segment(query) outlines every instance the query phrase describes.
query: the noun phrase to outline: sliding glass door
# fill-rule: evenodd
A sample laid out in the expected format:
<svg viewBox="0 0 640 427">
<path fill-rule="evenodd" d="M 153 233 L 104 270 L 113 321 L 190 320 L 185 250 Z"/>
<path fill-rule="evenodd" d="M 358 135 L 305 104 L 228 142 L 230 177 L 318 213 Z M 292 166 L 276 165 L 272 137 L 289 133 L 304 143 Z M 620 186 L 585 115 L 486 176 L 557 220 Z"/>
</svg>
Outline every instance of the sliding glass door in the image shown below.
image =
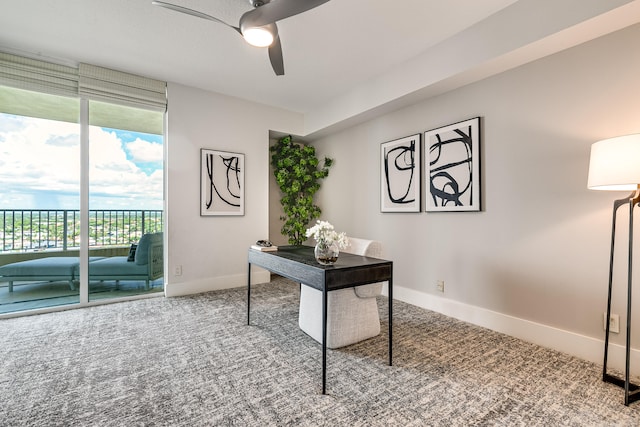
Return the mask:
<svg viewBox="0 0 640 427">
<path fill-rule="evenodd" d="M 163 166 L 164 162 L 163 113 L 102 102 L 53 95 L 0 86 L 0 292 L 0 314 L 161 292 L 163 288 Z M 89 106 L 85 126 L 80 124 L 81 103 Z"/>
<path fill-rule="evenodd" d="M 79 302 L 79 266 L 80 230 L 83 225 L 80 221 L 80 151 L 79 100 L 0 86 L 0 253 L 0 313 L 37 309 Z"/>
<path fill-rule="evenodd" d="M 89 263 L 89 300 L 125 297 L 163 291 L 163 165 L 164 161 L 163 138 L 163 113 L 95 101 L 89 101 L 89 239 L 90 244 Z"/>
</svg>

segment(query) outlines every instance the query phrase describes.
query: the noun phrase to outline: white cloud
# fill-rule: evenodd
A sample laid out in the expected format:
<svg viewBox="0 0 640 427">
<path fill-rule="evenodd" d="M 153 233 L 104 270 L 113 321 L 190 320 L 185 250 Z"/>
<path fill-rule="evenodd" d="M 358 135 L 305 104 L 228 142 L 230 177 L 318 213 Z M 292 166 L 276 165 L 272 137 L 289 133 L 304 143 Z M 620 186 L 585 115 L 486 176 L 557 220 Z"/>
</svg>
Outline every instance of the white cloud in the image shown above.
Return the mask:
<svg viewBox="0 0 640 427">
<path fill-rule="evenodd" d="M 39 201 L 32 198 L 31 206 L 23 206 L 24 201 L 30 198 L 24 194 L 48 192 L 80 195 L 80 144 L 78 124 L 11 116 L 0 114 L 0 158 L 3 166 L 0 170 L 0 181 L 2 185 L 0 192 L 0 208 L 59 208 L 59 206 L 40 206 Z M 157 209 L 162 207 L 162 145 L 147 142 L 139 139 L 126 145 L 114 132 L 108 132 L 96 127 L 90 127 L 89 159 L 90 209 L 114 208 L 129 209 L 148 208 Z M 141 170 L 137 162 L 158 162 L 159 173 L 149 173 L 149 169 Z M 125 146 L 131 155 L 128 159 Z"/>
<path fill-rule="evenodd" d="M 130 155 L 133 161 L 137 162 L 154 163 L 162 163 L 163 159 L 163 148 L 162 144 L 142 140 L 138 138 L 134 141 L 126 144 L 126 148 Z"/>
<path fill-rule="evenodd" d="M 0 178 L 6 190 L 30 189 L 56 191 L 79 191 L 79 163 L 80 159 L 78 125 L 68 123 L 34 119 L 10 120 L 9 130 L 5 131 L 4 115 L 0 115 L 0 152 L 3 158 L 4 165 L 0 173 Z M 63 138 L 68 144 L 58 145 L 47 143 L 56 138 Z M 68 143 L 76 139 L 76 144 Z"/>
</svg>

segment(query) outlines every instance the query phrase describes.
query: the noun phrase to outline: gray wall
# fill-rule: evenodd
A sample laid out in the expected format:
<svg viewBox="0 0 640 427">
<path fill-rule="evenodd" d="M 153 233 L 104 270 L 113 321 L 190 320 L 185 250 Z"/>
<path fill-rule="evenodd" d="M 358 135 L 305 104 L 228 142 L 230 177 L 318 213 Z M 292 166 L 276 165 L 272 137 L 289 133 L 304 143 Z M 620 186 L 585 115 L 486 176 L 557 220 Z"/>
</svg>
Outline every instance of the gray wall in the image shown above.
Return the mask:
<svg viewBox="0 0 640 427">
<path fill-rule="evenodd" d="M 176 84 L 168 84 L 169 103 L 167 117 L 166 193 L 167 215 L 166 237 L 167 241 L 166 295 L 173 296 L 246 285 L 247 255 L 248 247 L 257 240 L 267 238 L 269 231 L 269 163 L 268 142 L 270 129 L 286 129 L 299 133 L 302 126 L 302 115 L 230 97 Z M 245 216 L 200 216 L 199 204 L 200 192 L 200 148 L 206 148 L 245 154 Z M 268 281 L 270 276 L 263 271 L 253 276 L 257 280 Z M 182 266 L 182 275 L 175 275 L 176 266 Z"/>
<path fill-rule="evenodd" d="M 629 28 L 420 103 L 315 141 L 319 154 L 337 159 L 318 196 L 323 216 L 347 235 L 378 239 L 384 243 L 388 258 L 393 260 L 398 298 L 594 360 L 600 360 L 603 336 L 602 314 L 605 309 L 612 200 L 627 194 L 591 191 L 586 188 L 590 145 L 603 138 L 640 132 L 640 25 Z M 379 213 L 380 143 L 477 116 L 482 117 L 482 213 Z M 625 276 L 620 273 L 614 307 L 624 329 L 626 300 L 623 291 Z M 436 291 L 436 280 L 445 280 L 445 294 Z M 627 230 L 623 213 L 620 242 L 624 243 Z M 620 271 L 624 270 L 624 252 L 620 250 Z M 639 315 L 633 329 L 640 332 Z M 623 333 L 613 339 L 622 344 Z M 638 347 L 639 336 L 632 345 Z"/>
</svg>

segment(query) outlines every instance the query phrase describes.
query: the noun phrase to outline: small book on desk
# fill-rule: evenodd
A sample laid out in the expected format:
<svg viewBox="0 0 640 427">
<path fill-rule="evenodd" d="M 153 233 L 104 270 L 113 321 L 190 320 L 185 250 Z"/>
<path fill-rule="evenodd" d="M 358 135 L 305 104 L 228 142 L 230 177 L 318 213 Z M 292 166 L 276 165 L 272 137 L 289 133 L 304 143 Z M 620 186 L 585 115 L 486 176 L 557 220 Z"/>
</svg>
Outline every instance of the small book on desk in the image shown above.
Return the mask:
<svg viewBox="0 0 640 427">
<path fill-rule="evenodd" d="M 278 249 L 278 247 L 274 245 L 268 246 L 261 246 L 254 244 L 250 246 L 252 249 L 264 252 L 277 251 Z"/>
</svg>

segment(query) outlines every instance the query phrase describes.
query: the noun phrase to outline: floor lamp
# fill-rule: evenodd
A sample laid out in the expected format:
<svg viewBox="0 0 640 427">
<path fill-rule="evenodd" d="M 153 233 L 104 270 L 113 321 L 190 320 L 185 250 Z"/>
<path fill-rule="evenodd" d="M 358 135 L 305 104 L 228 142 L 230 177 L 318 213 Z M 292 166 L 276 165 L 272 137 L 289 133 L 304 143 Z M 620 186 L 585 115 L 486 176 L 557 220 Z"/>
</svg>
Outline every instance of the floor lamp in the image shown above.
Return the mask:
<svg viewBox="0 0 640 427">
<path fill-rule="evenodd" d="M 610 322 L 606 320 L 603 372 L 603 381 L 617 385 L 624 388 L 624 404 L 628 406 L 632 402 L 640 399 L 640 386 L 630 382 L 631 317 L 633 248 L 633 217 L 634 207 L 640 203 L 640 134 L 636 134 L 607 139 L 594 143 L 591 147 L 588 182 L 588 188 L 596 190 L 625 191 L 633 191 L 628 197 L 614 201 L 613 210 L 607 308 L 606 319 L 610 319 L 611 313 L 613 271 L 615 240 L 616 214 L 620 207 L 628 205 L 629 213 L 629 223 L 627 273 L 627 306 L 626 329 L 626 354 L 624 379 L 607 373 L 607 363 L 610 328 Z"/>
</svg>

